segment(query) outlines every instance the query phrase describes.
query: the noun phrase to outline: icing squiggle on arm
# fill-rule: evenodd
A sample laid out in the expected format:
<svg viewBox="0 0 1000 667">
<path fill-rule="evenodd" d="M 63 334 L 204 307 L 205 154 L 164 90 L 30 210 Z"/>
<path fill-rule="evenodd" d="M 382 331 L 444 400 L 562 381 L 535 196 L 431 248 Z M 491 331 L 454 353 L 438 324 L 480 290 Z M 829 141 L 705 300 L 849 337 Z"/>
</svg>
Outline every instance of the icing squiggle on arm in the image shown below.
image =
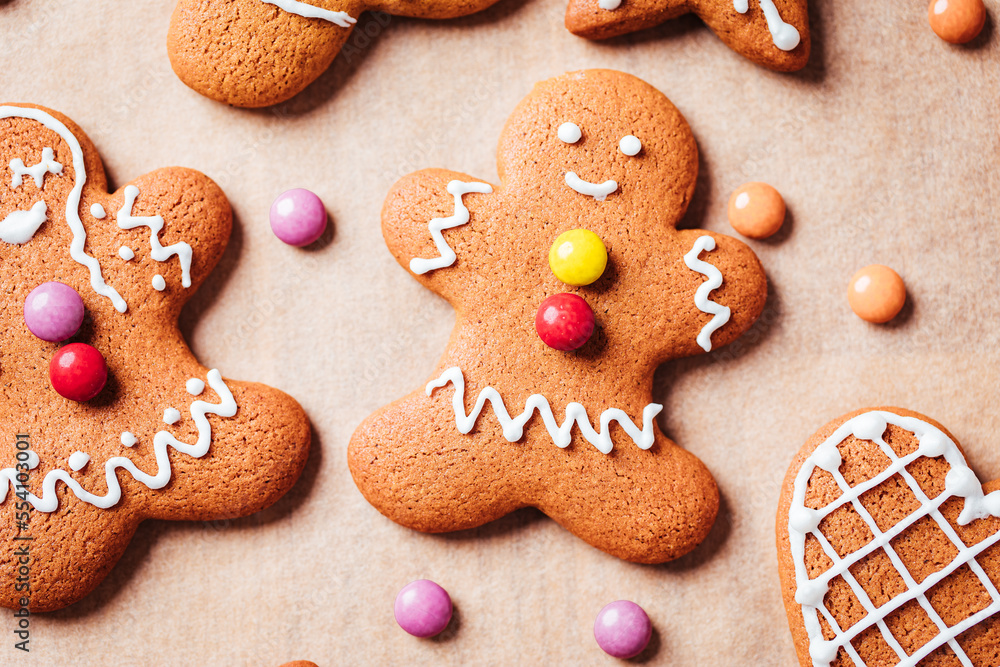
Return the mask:
<svg viewBox="0 0 1000 667">
<path fill-rule="evenodd" d="M 797 47 L 801 38 L 797 29 L 793 26 L 784 22 L 772 0 L 759 0 L 760 5 L 763 12 L 774 43 L 777 48 L 784 51 L 790 51 Z M 735 10 L 741 14 L 745 14 L 749 8 L 749 0 L 733 0 Z"/>
<path fill-rule="evenodd" d="M 151 257 L 156 261 L 165 262 L 173 255 L 177 255 L 182 268 L 182 285 L 186 288 L 191 286 L 190 269 L 193 250 L 190 245 L 184 242 L 179 242 L 170 246 L 164 247 L 159 240 L 158 235 L 164 226 L 164 221 L 161 215 L 133 217 L 132 212 L 139 190 L 135 185 L 130 185 L 125 188 L 125 202 L 117 214 L 117 224 L 122 229 L 129 230 L 141 226 L 147 226 L 150 230 Z"/>
<path fill-rule="evenodd" d="M 684 257 L 685 264 L 692 270 L 702 274 L 708 279 L 699 286 L 695 295 L 695 305 L 700 311 L 713 316 L 712 320 L 702 328 L 697 337 L 698 344 L 708 353 L 712 348 L 711 338 L 712 334 L 727 323 L 732 315 L 729 307 L 723 306 L 709 299 L 710 293 L 722 285 L 723 277 L 720 271 L 709 263 L 699 259 L 700 252 L 714 250 L 716 246 L 714 238 L 706 235 L 700 237 L 696 240 L 692 249 Z"/>
<path fill-rule="evenodd" d="M 16 158 L 11 161 L 9 166 L 13 173 L 11 181 L 11 187 L 20 187 L 23 182 L 23 176 L 28 175 L 32 177 L 38 188 L 42 188 L 44 183 L 44 178 L 46 174 L 60 175 L 63 170 L 63 165 L 55 161 L 52 147 L 44 147 L 42 155 L 42 160 L 38 163 L 30 167 L 26 167 L 20 158 Z"/>
<path fill-rule="evenodd" d="M 71 258 L 89 270 L 92 288 L 97 293 L 110 299 L 117 311 L 124 313 L 127 309 L 127 304 L 115 289 L 107 285 L 103 278 L 99 261 L 84 252 L 86 241 L 86 231 L 78 213 L 83 189 L 86 179 L 86 173 L 84 157 L 80 143 L 64 124 L 49 114 L 39 109 L 23 107 L 0 106 L 0 118 L 23 118 L 33 120 L 58 134 L 68 145 L 72 155 L 75 181 L 66 203 L 66 220 L 71 229 L 73 237 L 70 249 Z M 11 219 L 9 215 L 4 221 L 0 223 L 0 228 Z M 32 211 L 39 206 L 36 204 Z M 31 236 L 36 232 L 32 231 Z"/>
<path fill-rule="evenodd" d="M 349 28 L 356 23 L 356 19 L 351 17 L 347 12 L 341 11 L 332 11 L 320 8 L 310 4 L 296 0 L 261 0 L 267 4 L 271 4 L 277 6 L 287 12 L 308 18 L 317 18 L 331 22 L 340 27 L 345 28 Z"/>
<path fill-rule="evenodd" d="M 451 266 L 458 258 L 443 236 L 442 231 L 469 223 L 471 215 L 468 209 L 463 203 L 462 198 L 465 194 L 474 193 L 488 194 L 494 192 L 490 184 L 474 182 L 469 183 L 453 180 L 447 185 L 447 191 L 454 196 L 455 213 L 447 218 L 436 218 L 431 220 L 428 225 L 428 229 L 440 255 L 436 258 L 412 258 L 409 265 L 412 272 L 421 275 L 433 270 Z"/>
<path fill-rule="evenodd" d="M 610 453 L 613 448 L 609 426 L 611 421 L 616 421 L 640 449 L 649 450 L 655 439 L 654 417 L 664 408 L 659 404 L 648 404 L 643 411 L 643 425 L 641 431 L 624 411 L 616 408 L 605 410 L 599 418 L 600 431 L 594 430 L 584 405 L 574 402 L 567 405 L 565 420 L 562 425 L 558 425 L 548 400 L 540 394 L 534 394 L 527 399 L 524 412 L 515 418 L 511 417 L 500 394 L 493 387 L 485 387 L 478 395 L 475 406 L 469 414 L 465 414 L 465 389 L 464 374 L 460 368 L 452 367 L 426 386 L 426 392 L 429 397 L 434 390 L 446 386 L 450 381 L 456 389 L 453 398 L 456 426 L 460 433 L 467 434 L 473 429 L 487 401 L 491 403 L 506 440 L 513 443 L 522 437 L 524 427 L 537 409 L 554 443 L 562 449 L 570 445 L 574 423 L 578 425 L 584 438 L 604 454 Z"/>
</svg>

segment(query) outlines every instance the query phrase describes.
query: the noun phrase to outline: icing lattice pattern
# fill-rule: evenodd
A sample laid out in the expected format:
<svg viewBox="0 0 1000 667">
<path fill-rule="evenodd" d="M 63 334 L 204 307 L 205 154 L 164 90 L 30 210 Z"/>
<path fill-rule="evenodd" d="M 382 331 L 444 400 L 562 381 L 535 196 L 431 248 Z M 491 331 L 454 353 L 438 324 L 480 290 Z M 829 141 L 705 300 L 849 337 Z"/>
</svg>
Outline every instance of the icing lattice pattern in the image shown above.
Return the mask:
<svg viewBox="0 0 1000 667">
<path fill-rule="evenodd" d="M 972 546 L 967 546 L 939 510 L 950 498 L 962 498 L 966 501 L 958 522 L 961 526 L 989 516 L 1000 517 L 1000 491 L 985 496 L 979 481 L 970 469 L 956 444 L 941 430 L 921 420 L 875 410 L 850 419 L 814 451 L 797 474 L 789 517 L 789 536 L 795 566 L 796 602 L 800 603 L 810 642 L 810 655 L 816 667 L 829 667 L 842 648 L 858 667 L 866 665 L 851 642 L 871 628 L 877 628 L 888 646 L 897 654 L 899 667 L 912 667 L 939 648 L 949 646 L 964 667 L 974 666 L 955 638 L 1000 610 L 1000 593 L 975 558 L 1000 541 L 1000 531 Z M 917 584 L 891 542 L 909 528 L 930 518 L 957 549 L 957 555 L 944 567 Z M 949 627 L 928 601 L 928 591 L 966 565 L 991 597 L 990 605 Z M 919 502 L 921 507 L 886 531 L 881 530 L 860 497 L 896 476 L 902 479 Z M 849 568 L 882 549 L 906 585 L 906 591 L 877 607 Z M 842 460 L 838 445 L 850 436 L 875 443 L 891 464 L 880 474 L 852 488 L 840 470 Z M 818 527 L 822 520 L 840 508 L 852 508 L 870 529 L 873 539 L 862 548 L 841 558 Z M 939 633 L 909 656 L 885 623 L 888 616 L 906 604 L 916 601 L 938 629 Z M 850 627 L 842 628 L 824 604 L 824 597 L 836 577 L 844 579 L 866 612 L 865 616 Z M 950 466 L 943 493 L 931 500 L 906 467 L 924 458 L 943 457 Z M 805 496 L 810 479 L 817 468 L 828 471 L 842 492 L 839 498 L 819 510 L 805 506 Z M 890 423 L 917 435 L 919 448 L 906 456 L 898 456 L 882 437 Z M 805 543 L 807 535 L 813 536 L 833 565 L 815 579 L 809 579 L 805 566 Z M 824 639 L 820 618 L 824 619 L 836 636 Z"/>
</svg>

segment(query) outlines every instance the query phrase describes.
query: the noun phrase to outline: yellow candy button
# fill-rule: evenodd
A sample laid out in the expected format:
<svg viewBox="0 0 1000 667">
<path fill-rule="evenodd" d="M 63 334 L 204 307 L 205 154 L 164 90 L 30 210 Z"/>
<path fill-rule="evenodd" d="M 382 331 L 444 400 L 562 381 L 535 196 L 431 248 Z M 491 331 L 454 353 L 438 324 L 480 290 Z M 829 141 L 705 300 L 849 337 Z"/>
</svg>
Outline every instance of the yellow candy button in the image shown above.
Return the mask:
<svg viewBox="0 0 1000 667">
<path fill-rule="evenodd" d="M 575 229 L 562 233 L 552 245 L 549 254 L 549 266 L 557 278 L 568 285 L 577 286 L 589 285 L 600 278 L 606 267 L 608 257 L 606 247 L 598 236 L 589 230 Z"/>
</svg>

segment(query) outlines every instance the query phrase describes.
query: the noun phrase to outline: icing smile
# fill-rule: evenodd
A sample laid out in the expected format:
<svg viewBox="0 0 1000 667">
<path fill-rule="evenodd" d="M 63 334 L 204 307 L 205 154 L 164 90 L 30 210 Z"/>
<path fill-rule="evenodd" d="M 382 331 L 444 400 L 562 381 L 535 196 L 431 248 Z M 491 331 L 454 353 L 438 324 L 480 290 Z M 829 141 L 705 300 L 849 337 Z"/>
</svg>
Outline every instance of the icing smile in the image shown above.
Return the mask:
<svg viewBox="0 0 1000 667">
<path fill-rule="evenodd" d="M 618 188 L 617 182 L 613 180 L 608 180 L 602 183 L 592 183 L 582 179 L 574 172 L 570 171 L 565 174 L 565 183 L 576 192 L 584 195 L 591 196 L 598 201 L 604 201 L 608 195 L 614 193 Z"/>
</svg>

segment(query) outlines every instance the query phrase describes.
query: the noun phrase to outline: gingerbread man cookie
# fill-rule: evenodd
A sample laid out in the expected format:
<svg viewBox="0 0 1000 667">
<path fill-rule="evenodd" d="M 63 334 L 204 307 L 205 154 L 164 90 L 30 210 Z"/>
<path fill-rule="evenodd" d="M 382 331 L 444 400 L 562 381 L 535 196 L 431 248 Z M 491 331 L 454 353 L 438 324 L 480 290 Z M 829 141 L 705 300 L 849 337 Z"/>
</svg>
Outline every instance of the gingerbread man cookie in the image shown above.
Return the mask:
<svg viewBox="0 0 1000 667">
<path fill-rule="evenodd" d="M 992 667 L 1000 663 L 1000 480 L 982 485 L 967 463 L 960 446 L 940 424 L 920 414 L 897 408 L 875 408 L 856 411 L 827 424 L 800 449 L 785 479 L 777 520 L 777 540 L 783 596 L 799 660 L 802 667 L 954 665 Z"/>
<path fill-rule="evenodd" d="M 143 519 L 204 520 L 244 516 L 272 504 L 294 484 L 305 464 L 311 437 L 307 418 L 293 398 L 263 385 L 232 381 L 198 363 L 177 329 L 178 313 L 222 256 L 232 225 L 231 209 L 222 191 L 202 173 L 180 168 L 160 169 L 139 178 L 110 195 L 97 149 L 77 125 L 57 112 L 30 105 L 0 105 L 0 294 L 3 300 L 0 353 L 0 541 L 0 605 L 43 612 L 67 606 L 87 594 L 108 574 Z"/>
<path fill-rule="evenodd" d="M 394 15 L 430 19 L 454 18 L 478 12 L 494 4 L 497 0 L 295 0 L 180 0 L 173 13 L 168 35 L 168 54 L 174 71 L 185 84 L 200 93 L 215 100 L 240 107 L 262 107 L 276 104 L 291 98 L 320 76 L 331 64 L 344 45 L 363 11 L 376 11 Z"/>
<path fill-rule="evenodd" d="M 810 46 L 807 0 L 570 0 L 565 19 L 566 27 L 574 34 L 591 39 L 604 39 L 651 27 L 690 12 L 697 14 L 730 48 L 754 62 L 777 71 L 795 71 L 804 67 L 809 58 Z"/>
<path fill-rule="evenodd" d="M 512 114 L 501 136 L 498 155 L 500 187 L 464 174 L 435 169 L 406 176 L 389 193 L 382 215 L 384 237 L 394 257 L 420 282 L 448 300 L 457 310 L 457 322 L 446 350 L 427 386 L 371 415 L 355 432 L 349 448 L 349 464 L 358 488 L 373 505 L 392 520 L 421 531 L 436 532 L 473 528 L 524 506 L 535 506 L 594 546 L 630 561 L 654 563 L 673 559 L 691 550 L 705 537 L 716 516 L 719 494 L 706 466 L 664 436 L 655 419 L 663 407 L 651 401 L 653 372 L 661 362 L 714 349 L 736 339 L 761 314 L 767 294 L 764 270 L 751 250 L 731 237 L 695 230 L 675 230 L 693 195 L 698 167 L 697 147 L 685 119 L 663 94 L 637 78 L 613 70 L 574 72 L 540 83 Z M 566 330 L 585 339 L 575 352 L 555 348 Z M 566 297 L 567 309 L 542 307 L 556 297 Z"/>
</svg>

